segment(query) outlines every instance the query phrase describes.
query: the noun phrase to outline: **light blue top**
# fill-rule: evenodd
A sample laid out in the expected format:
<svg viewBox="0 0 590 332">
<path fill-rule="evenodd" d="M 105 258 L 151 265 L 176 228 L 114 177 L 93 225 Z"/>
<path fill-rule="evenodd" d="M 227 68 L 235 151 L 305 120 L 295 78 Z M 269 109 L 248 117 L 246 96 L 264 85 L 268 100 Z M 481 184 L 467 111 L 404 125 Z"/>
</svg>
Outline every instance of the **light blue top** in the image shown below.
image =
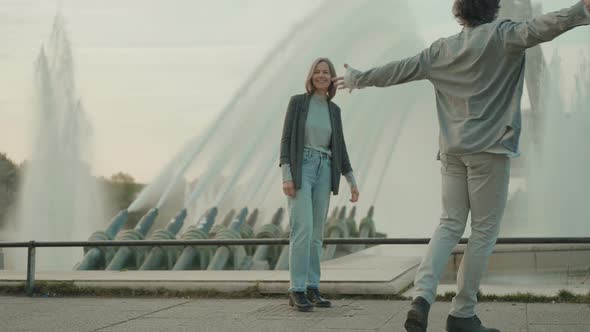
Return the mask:
<svg viewBox="0 0 590 332">
<path fill-rule="evenodd" d="M 550 41 L 575 27 L 590 24 L 590 16 L 587 9 L 581 1 L 573 6 L 559 11 L 542 15 L 525 22 L 515 22 L 508 20 L 499 20 L 474 27 L 466 27 L 456 35 L 438 40 L 416 56 L 377 67 L 363 72 L 349 67 L 344 77 L 344 86 L 348 88 L 385 87 L 417 80 L 428 80 L 434 85 L 440 130 L 439 139 L 439 153 L 459 155 L 483 152 L 506 152 L 513 155 L 519 155 L 519 140 L 521 128 L 521 100 L 524 83 L 525 50 L 544 42 Z"/>
<path fill-rule="evenodd" d="M 304 148 L 310 149 L 326 153 L 331 156 L 331 149 L 330 144 L 331 142 L 332 128 L 327 98 L 324 96 L 312 95 L 310 99 L 308 112 L 306 122 L 304 140 Z"/>
<path fill-rule="evenodd" d="M 326 96 L 312 95 L 310 100 L 305 129 L 304 142 L 304 148 L 324 152 L 331 156 L 331 146 L 332 128 L 327 98 Z M 292 180 L 290 164 L 281 164 L 283 182 L 290 181 Z M 352 171 L 344 175 L 350 187 L 358 187 Z"/>
</svg>

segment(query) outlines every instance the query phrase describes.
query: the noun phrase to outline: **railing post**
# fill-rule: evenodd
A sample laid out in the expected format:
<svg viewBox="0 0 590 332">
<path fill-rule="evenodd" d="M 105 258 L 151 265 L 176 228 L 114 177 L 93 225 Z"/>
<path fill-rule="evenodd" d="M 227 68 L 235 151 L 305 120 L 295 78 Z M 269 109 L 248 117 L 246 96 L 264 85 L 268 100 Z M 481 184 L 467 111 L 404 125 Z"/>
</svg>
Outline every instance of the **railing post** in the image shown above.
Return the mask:
<svg viewBox="0 0 590 332">
<path fill-rule="evenodd" d="M 25 291 L 27 296 L 32 296 L 34 291 L 35 277 L 35 266 L 36 250 L 35 241 L 30 241 L 28 246 L 27 263 L 27 278 L 25 286 Z"/>
</svg>

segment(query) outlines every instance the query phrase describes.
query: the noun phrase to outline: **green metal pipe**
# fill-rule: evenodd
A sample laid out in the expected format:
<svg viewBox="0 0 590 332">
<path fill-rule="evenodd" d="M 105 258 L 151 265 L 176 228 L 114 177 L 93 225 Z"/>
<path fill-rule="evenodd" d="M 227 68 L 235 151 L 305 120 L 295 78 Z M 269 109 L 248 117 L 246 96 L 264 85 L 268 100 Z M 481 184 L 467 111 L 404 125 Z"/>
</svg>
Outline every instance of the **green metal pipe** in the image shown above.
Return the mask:
<svg viewBox="0 0 590 332">
<path fill-rule="evenodd" d="M 208 264 L 207 270 L 222 270 L 226 267 L 226 263 L 230 260 L 231 250 L 227 247 L 223 246 L 218 248 L 217 249 L 214 254 L 209 265 Z"/>
<path fill-rule="evenodd" d="M 195 246 L 185 246 L 183 249 L 171 270 L 192 270 L 195 263 L 195 258 L 198 257 L 198 263 L 201 270 L 207 267 L 208 264 L 213 253 L 213 249 L 208 246 L 199 247 Z M 217 207 L 210 208 L 205 216 L 192 225 L 181 235 L 181 239 L 186 240 L 194 240 L 207 239 L 209 233 L 215 221 L 218 211 Z"/>
<path fill-rule="evenodd" d="M 106 270 L 116 271 L 120 271 L 129 263 L 127 262 L 131 260 L 133 254 L 131 248 L 127 247 L 121 247 L 117 252 L 117 253 L 113 258 Z"/>
<path fill-rule="evenodd" d="M 281 246 L 258 245 L 253 255 L 253 263 L 250 269 L 255 270 L 267 270 L 274 266 L 280 255 Z M 256 235 L 256 238 L 279 238 L 284 234 L 280 226 L 283 219 L 284 212 L 284 208 L 279 208 L 275 213 L 270 223 L 262 226 Z"/>
<path fill-rule="evenodd" d="M 346 223 L 348 228 L 348 232 L 351 238 L 352 237 L 358 237 L 359 232 L 358 234 L 357 226 L 355 220 L 356 210 L 356 206 L 354 206 L 351 210 L 349 217 L 346 219 Z"/>
<path fill-rule="evenodd" d="M 222 270 L 231 265 L 233 265 L 234 269 L 240 269 L 246 254 L 244 246 L 233 246 L 229 247 L 225 246 L 221 246 L 216 249 L 216 252 L 208 265 L 207 270 Z M 241 239 L 240 230 L 245 222 L 248 212 L 248 208 L 243 208 L 237 218 L 230 224 L 229 228 L 219 231 L 215 238 L 218 239 Z M 228 249 L 233 255 L 227 254 Z"/>
<path fill-rule="evenodd" d="M 77 270 L 95 270 L 104 269 L 106 264 L 107 248 L 105 247 L 84 247 L 84 256 L 79 265 L 74 268 Z M 113 240 L 116 235 L 126 222 L 128 218 L 128 212 L 126 209 L 119 212 L 111 221 L 108 227 L 103 231 L 99 231 L 95 232 L 90 236 L 89 241 L 100 241 Z"/>
<path fill-rule="evenodd" d="M 342 207 L 339 212 L 338 218 L 333 220 L 327 227 L 328 234 L 328 238 L 346 238 L 350 235 L 348 233 L 349 229 L 346 220 L 346 207 Z M 338 245 L 333 244 L 331 245 L 327 245 L 323 253 L 322 260 L 328 260 L 334 258 L 339 247 Z"/>
<path fill-rule="evenodd" d="M 152 247 L 145 260 L 138 270 L 167 270 L 173 267 L 175 262 L 170 260 L 177 258 L 170 252 L 174 248 Z M 168 224 L 165 229 L 159 229 L 152 233 L 149 239 L 152 240 L 172 240 L 176 238 L 176 235 L 183 225 L 187 215 L 187 209 L 182 209 L 175 218 L 172 219 Z"/>
<path fill-rule="evenodd" d="M 254 211 L 249 215 L 247 220 L 240 229 L 240 234 L 242 239 L 250 239 L 255 237 L 254 227 L 258 219 L 258 215 L 259 213 L 258 209 L 254 209 Z M 248 256 L 253 256 L 256 246 L 252 245 L 250 246 L 245 246 L 246 251 Z"/>
<path fill-rule="evenodd" d="M 109 239 L 113 239 L 120 230 L 124 225 L 126 222 L 128 218 L 128 210 L 124 209 L 124 210 L 120 211 L 111 221 L 110 225 L 105 229 L 105 233 Z"/>
<path fill-rule="evenodd" d="M 377 236 L 376 227 L 373 219 L 374 211 L 374 206 L 371 206 L 368 212 L 366 217 L 362 220 L 359 226 L 359 234 L 360 232 L 359 238 L 374 238 Z M 360 250 L 367 248 L 367 244 L 361 244 L 356 246 Z"/>
<path fill-rule="evenodd" d="M 93 270 L 100 266 L 100 262 L 105 258 L 100 248 L 100 249 L 95 247 L 89 249 L 85 254 L 81 262 L 76 268 L 76 270 Z"/>
<path fill-rule="evenodd" d="M 276 262 L 274 268 L 274 270 L 288 270 L 289 268 L 289 245 L 286 245 L 281 248 L 281 251 L 279 257 Z M 290 231 L 286 230 L 288 231 L 285 231 L 283 237 L 285 238 L 289 238 L 290 236 Z"/>
<path fill-rule="evenodd" d="M 139 247 L 134 247 L 131 249 L 128 247 L 119 247 L 110 262 L 107 266 L 106 270 L 119 271 L 126 267 L 131 269 L 135 269 L 139 266 L 144 254 L 144 249 Z M 145 236 L 153 224 L 158 214 L 158 209 L 153 207 L 146 215 L 141 218 L 136 227 L 132 230 L 127 230 L 122 232 L 117 235 L 117 240 L 143 240 Z"/>
<path fill-rule="evenodd" d="M 219 223 L 214 225 L 210 232 L 209 236 L 214 238 L 219 231 L 228 227 L 233 219 L 235 214 L 235 210 L 231 209 L 226 215 L 225 217 L 219 225 Z"/>
</svg>

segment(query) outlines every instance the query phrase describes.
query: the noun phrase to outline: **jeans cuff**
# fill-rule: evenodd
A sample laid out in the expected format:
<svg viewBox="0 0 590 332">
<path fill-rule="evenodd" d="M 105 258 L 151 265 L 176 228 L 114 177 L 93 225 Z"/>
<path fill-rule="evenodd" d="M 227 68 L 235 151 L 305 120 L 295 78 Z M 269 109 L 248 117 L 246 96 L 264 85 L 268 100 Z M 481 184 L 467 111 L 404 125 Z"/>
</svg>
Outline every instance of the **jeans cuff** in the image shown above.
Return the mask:
<svg viewBox="0 0 590 332">
<path fill-rule="evenodd" d="M 306 288 L 304 287 L 290 287 L 288 291 L 291 292 L 305 292 L 306 290 Z"/>
<path fill-rule="evenodd" d="M 413 299 L 416 299 L 416 297 L 421 297 L 425 300 L 431 305 L 435 302 L 436 298 L 436 295 L 434 298 L 429 294 L 424 293 L 416 292 L 413 297 Z"/>
<path fill-rule="evenodd" d="M 307 287 L 307 289 L 317 289 L 315 290 L 319 289 L 319 286 L 317 284 L 309 284 L 305 287 Z"/>
<path fill-rule="evenodd" d="M 449 315 L 450 315 L 457 318 L 470 318 L 474 316 L 475 316 L 475 312 L 470 310 L 465 312 L 459 311 L 454 310 L 454 308 L 449 311 Z"/>
</svg>

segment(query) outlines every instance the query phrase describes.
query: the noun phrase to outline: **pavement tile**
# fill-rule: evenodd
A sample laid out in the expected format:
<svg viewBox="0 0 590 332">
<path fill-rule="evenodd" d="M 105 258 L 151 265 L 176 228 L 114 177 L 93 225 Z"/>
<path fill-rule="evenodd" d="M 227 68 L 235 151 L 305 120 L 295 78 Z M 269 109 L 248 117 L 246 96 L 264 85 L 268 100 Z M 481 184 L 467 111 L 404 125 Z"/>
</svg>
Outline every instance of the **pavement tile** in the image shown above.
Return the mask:
<svg viewBox="0 0 590 332">
<path fill-rule="evenodd" d="M 529 325 L 528 332 L 590 332 L 590 325 Z"/>
<path fill-rule="evenodd" d="M 196 331 L 234 331 L 238 332 L 251 331 L 275 332 L 276 331 L 305 331 L 322 319 L 251 319 L 246 317 L 236 318 L 226 318 L 223 319 L 211 320 L 192 320 L 184 323 L 183 326 L 191 327 Z"/>
<path fill-rule="evenodd" d="M 409 301 L 397 301 L 342 299 L 334 300 L 333 308 L 317 308 L 311 313 L 298 312 L 289 307 L 285 299 L 201 299 L 197 300 L 175 299 L 149 299 L 135 298 L 129 299 L 95 298 L 29 298 L 0 296 L 0 332 L 13 332 L 94 331 L 107 332 L 138 331 L 226 331 L 230 332 L 263 331 L 309 331 L 318 332 L 341 331 L 404 331 L 403 324 L 409 305 Z M 563 331 L 590 332 L 590 307 L 586 304 L 534 304 L 486 302 L 478 305 L 477 311 L 485 325 L 498 328 L 503 332 L 526 332 Z M 450 306 L 450 302 L 437 302 L 431 308 L 428 332 L 442 332 Z"/>
<path fill-rule="evenodd" d="M 175 328 L 179 327 L 185 323 L 188 319 L 166 318 L 145 318 L 141 317 L 124 322 L 114 325 L 106 327 L 96 330 L 101 332 L 104 330 L 122 331 L 126 331 L 134 329 L 155 330 L 166 331 L 171 328 Z M 186 328 L 184 325 L 182 328 Z"/>
<path fill-rule="evenodd" d="M 478 316 L 482 319 L 484 325 L 498 328 L 504 332 L 517 332 L 526 331 L 526 312 L 524 304 L 496 303 L 482 303 L 478 305 L 477 312 Z M 429 324 L 428 331 L 444 331 L 448 314 L 451 306 L 451 302 L 436 302 L 431 308 L 429 315 Z M 406 312 L 410 305 L 405 305 L 398 314 L 392 317 L 379 331 L 404 331 L 403 327 L 406 317 Z"/>
<path fill-rule="evenodd" d="M 309 329 L 305 331 L 308 332 L 358 332 L 377 331 L 374 329 L 354 329 L 340 328 L 322 329 L 318 329 L 312 328 L 314 329 Z M 390 331 L 392 330 L 387 330 Z"/>
<path fill-rule="evenodd" d="M 479 303 L 476 310 L 478 317 L 483 321 L 484 326 L 496 328 L 504 332 L 527 332 L 527 323 L 526 304 L 518 303 Z"/>
<path fill-rule="evenodd" d="M 5 304 L 29 304 L 37 301 L 35 298 L 27 297 L 18 297 L 0 296 L 0 305 Z"/>
<path fill-rule="evenodd" d="M 26 330 L 27 331 L 87 331 L 140 316 L 149 311 L 141 311 L 121 310 L 121 308 L 113 307 L 85 306 L 80 307 L 59 305 L 41 305 L 29 306 L 25 308 L 21 305 L 11 306 L 1 305 L 0 331 Z"/>
<path fill-rule="evenodd" d="M 213 298 L 209 299 L 192 299 L 185 303 L 183 303 L 183 306 L 198 307 L 229 307 L 234 308 L 246 305 L 246 304 L 259 303 L 257 302 L 263 303 L 268 300 L 262 299 L 216 299 Z"/>
<path fill-rule="evenodd" d="M 347 329 L 370 330 L 376 330 L 381 328 L 407 307 L 407 303 L 396 301 L 374 300 L 363 300 L 361 301 L 353 301 L 348 305 L 340 306 L 343 310 L 338 314 L 333 317 L 327 318 L 320 322 L 317 326 L 318 329 L 334 329 L 343 330 Z M 332 308 L 325 310 L 337 310 L 337 305 Z"/>
<path fill-rule="evenodd" d="M 450 303 L 446 302 L 435 302 L 431 307 L 429 314 L 429 326 L 438 322 L 446 322 L 446 318 L 448 314 L 450 307 Z M 406 314 L 410 307 L 410 303 L 404 300 L 405 305 L 399 312 L 398 314 L 393 317 L 390 323 L 402 326 L 406 318 Z"/>
<path fill-rule="evenodd" d="M 285 320 L 289 319 L 306 320 L 313 320 L 336 317 L 340 317 L 346 314 L 351 310 L 349 306 L 339 306 L 335 305 L 330 308 L 314 308 L 314 310 L 310 312 L 300 312 L 294 309 L 287 304 L 282 303 L 280 304 L 270 304 L 259 309 L 251 313 L 251 317 L 254 319 L 281 319 Z"/>
<path fill-rule="evenodd" d="M 197 317 L 212 316 L 217 316 L 221 313 L 241 314 L 244 315 L 253 312 L 266 305 L 268 305 L 268 302 L 261 300 L 225 300 L 217 301 L 209 299 L 207 302 L 197 300 L 175 306 L 169 309 L 159 311 L 149 315 L 147 317 L 157 318 L 160 317 L 169 317 L 193 319 Z"/>
<path fill-rule="evenodd" d="M 532 303 L 527 305 L 528 324 L 533 325 L 570 325 L 574 324 L 585 325 L 590 325 L 590 308 L 586 305 L 551 303 Z"/>
<path fill-rule="evenodd" d="M 390 315 L 380 316 L 379 315 L 373 316 L 347 317 L 341 317 L 326 319 L 322 320 L 317 326 L 319 328 L 342 329 L 366 329 L 375 330 L 380 328 L 386 324 L 391 318 L 392 314 L 388 314 Z"/>
</svg>

